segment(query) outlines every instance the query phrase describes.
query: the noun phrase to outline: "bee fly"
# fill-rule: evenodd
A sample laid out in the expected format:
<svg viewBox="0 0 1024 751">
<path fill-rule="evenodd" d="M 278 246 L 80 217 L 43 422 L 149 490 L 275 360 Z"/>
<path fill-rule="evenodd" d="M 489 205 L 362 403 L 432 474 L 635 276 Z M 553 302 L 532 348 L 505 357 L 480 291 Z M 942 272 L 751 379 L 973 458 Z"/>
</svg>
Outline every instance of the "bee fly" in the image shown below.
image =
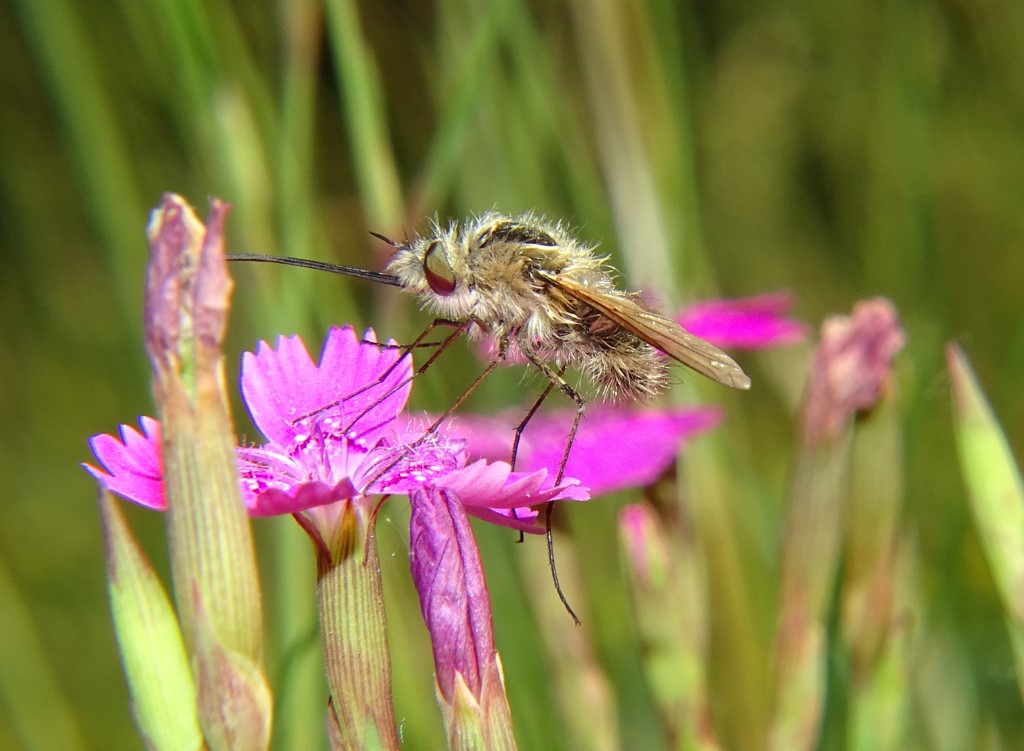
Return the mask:
<svg viewBox="0 0 1024 751">
<path fill-rule="evenodd" d="M 577 367 L 609 399 L 626 401 L 650 398 L 668 386 L 669 364 L 663 354 L 718 383 L 747 390 L 751 381 L 728 355 L 640 302 L 638 294 L 618 290 L 606 258 L 595 255 L 595 248 L 579 241 L 560 223 L 551 223 L 531 213 L 510 217 L 491 212 L 462 224 L 452 223 L 445 228 L 435 223 L 430 233 L 403 243 L 373 234 L 396 249 L 384 273 L 285 257 L 246 254 L 230 255 L 228 259 L 282 263 L 328 271 L 397 286 L 417 297 L 421 306 L 437 318 L 406 351 L 423 344 L 430 332 L 441 325 L 455 329 L 415 373 L 420 375 L 457 336 L 464 334 L 491 347 L 491 363 L 441 419 L 455 410 L 475 387 L 500 363 L 528 362 L 544 375 L 549 385 L 516 430 L 512 454 L 513 466 L 520 437 L 530 417 L 555 387 L 575 401 L 577 408 L 555 483 L 560 482 L 586 402 L 562 377 L 567 366 Z M 573 614 L 559 586 L 554 567 L 549 504 L 547 512 L 548 550 L 556 588 L 568 611 Z"/>
</svg>

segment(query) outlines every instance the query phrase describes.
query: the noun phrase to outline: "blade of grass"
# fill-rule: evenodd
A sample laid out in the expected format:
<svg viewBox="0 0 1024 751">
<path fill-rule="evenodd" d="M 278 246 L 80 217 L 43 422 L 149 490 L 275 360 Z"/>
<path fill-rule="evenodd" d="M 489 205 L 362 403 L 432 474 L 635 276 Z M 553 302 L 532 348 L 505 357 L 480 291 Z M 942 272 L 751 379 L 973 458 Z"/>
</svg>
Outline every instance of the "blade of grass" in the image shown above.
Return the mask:
<svg viewBox="0 0 1024 751">
<path fill-rule="evenodd" d="M 531 602 L 538 622 L 538 633 L 548 657 L 549 675 L 562 719 L 562 739 L 566 748 L 613 749 L 618 747 L 618 721 L 611 685 L 595 654 L 594 627 L 587 624 L 594 616 L 588 616 L 579 600 L 572 603 L 579 611 L 583 626 L 576 626 L 553 591 L 539 593 Z M 558 573 L 561 586 L 569 594 L 584 592 L 582 573 L 579 569 L 579 561 L 567 535 L 561 537 L 558 548 Z M 519 557 L 524 575 L 530 581 L 542 582 L 550 581 L 549 562 L 534 549 Z M 587 711 L 581 712 L 580 707 L 586 707 Z"/>
<path fill-rule="evenodd" d="M 276 652 L 272 679 L 276 696 L 273 748 L 283 751 L 316 751 L 325 747 L 326 741 L 323 719 L 325 697 L 328 693 L 324 672 L 323 653 L 319 643 L 315 602 L 310 595 L 315 585 L 315 568 L 309 554 L 309 541 L 291 519 L 277 520 L 267 539 L 274 552 L 271 574 L 272 586 L 268 592 L 268 627 L 274 637 L 267 641 Z"/>
<path fill-rule="evenodd" d="M 645 127 L 641 121 L 637 82 L 632 76 L 635 39 L 635 32 L 644 26 L 644 19 L 625 16 L 629 9 L 609 3 L 596 4 L 575 0 L 570 5 L 579 38 L 578 42 L 607 190 L 610 196 L 625 273 L 635 284 L 646 287 L 668 299 L 666 287 L 674 277 L 671 254 L 654 177 L 652 159 L 644 140 Z"/>
<path fill-rule="evenodd" d="M 199 3 L 194 0 L 162 0 L 144 5 L 128 2 L 121 4 L 139 50 L 156 49 L 146 57 L 168 112 L 174 119 L 192 168 L 201 164 L 207 171 L 201 178 L 208 192 L 221 194 L 236 208 L 236 231 L 244 248 L 256 252 L 272 251 L 272 196 L 269 159 L 279 129 L 267 81 L 253 61 L 256 54 L 243 30 L 239 11 L 222 2 Z M 167 60 L 174 61 L 169 75 Z"/>
<path fill-rule="evenodd" d="M 854 438 L 845 558 L 842 575 L 840 626 L 849 655 L 851 680 L 847 689 L 851 720 L 846 735 L 851 749 L 898 749 L 906 747 L 910 688 L 908 684 L 910 625 L 914 621 L 908 572 L 911 555 L 917 553 L 898 531 L 904 496 L 903 437 L 901 414 L 896 398 L 884 398 L 868 419 L 860 422 Z"/>
<path fill-rule="evenodd" d="M 403 200 L 398 171 L 389 141 L 384 90 L 371 49 L 365 37 L 354 0 L 327 0 L 326 6 L 332 58 L 341 90 L 342 115 L 346 122 L 357 181 L 368 221 L 373 225 L 384 227 L 397 226 L 403 216 Z"/>
<path fill-rule="evenodd" d="M 740 495 L 734 458 L 730 457 L 719 435 L 711 434 L 687 445 L 684 493 L 705 558 L 711 654 L 706 669 L 711 684 L 708 690 L 718 726 L 717 734 L 725 747 L 764 748 L 768 710 L 767 654 L 762 619 L 759 613 L 749 549 L 740 520 Z"/>
<path fill-rule="evenodd" d="M 136 221 L 147 213 L 136 188 L 135 177 L 124 143 L 122 128 L 115 115 L 119 110 L 105 83 L 90 35 L 78 16 L 77 5 L 62 1 L 39 3 L 26 0 L 17 4 L 22 27 L 33 53 L 44 73 L 65 134 L 87 212 L 100 237 L 99 247 L 104 252 L 108 271 L 115 279 L 119 299 L 132 314 L 135 307 L 128 301 L 139 300 L 137 277 L 141 267 L 143 240 Z"/>
<path fill-rule="evenodd" d="M 955 425 L 961 465 L 977 530 L 1005 610 L 1006 622 L 1015 658 L 1019 689 L 1024 697 L 1024 590 L 1020 587 L 1024 577 L 1024 482 L 1006 439 L 970 367 L 969 361 L 957 345 L 951 343 L 947 349 L 947 359 L 953 387 Z"/>
</svg>

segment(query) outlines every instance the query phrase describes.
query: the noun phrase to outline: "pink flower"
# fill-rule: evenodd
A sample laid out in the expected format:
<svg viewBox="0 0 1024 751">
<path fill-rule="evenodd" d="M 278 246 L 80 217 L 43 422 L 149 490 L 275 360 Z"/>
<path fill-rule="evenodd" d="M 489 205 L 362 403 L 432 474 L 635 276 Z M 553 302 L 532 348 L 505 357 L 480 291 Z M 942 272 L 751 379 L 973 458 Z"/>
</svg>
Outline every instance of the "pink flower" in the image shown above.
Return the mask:
<svg viewBox="0 0 1024 751">
<path fill-rule="evenodd" d="M 94 436 L 89 440 L 93 452 L 103 469 L 87 464 L 83 465 L 95 478 L 102 481 L 110 491 L 144 506 L 162 510 L 166 508 L 163 485 L 163 471 L 160 457 L 161 427 L 157 420 L 144 416 L 140 418 L 142 433 L 127 425 L 120 425 L 120 438 L 104 434 Z"/>
<path fill-rule="evenodd" d="M 565 468 L 566 475 L 577 478 L 594 495 L 602 495 L 626 488 L 649 484 L 671 466 L 685 440 L 718 425 L 723 417 L 716 407 L 652 409 L 633 409 L 597 404 L 587 409 L 575 437 Z M 575 411 L 568 409 L 538 413 L 530 420 L 520 442 L 516 467 L 526 472 L 546 471 L 552 480 L 557 474 Z M 474 458 L 492 459 L 510 457 L 513 429 L 521 418 L 509 411 L 500 416 L 463 415 L 453 420 L 450 428 L 468 441 L 467 451 Z"/>
<path fill-rule="evenodd" d="M 245 502 L 254 515 L 272 515 L 295 512 L 379 490 L 379 483 L 390 478 L 372 476 L 376 455 L 385 448 L 395 420 L 408 399 L 412 366 L 410 357 L 394 367 L 400 355 L 398 349 L 377 347 L 373 330 L 367 330 L 362 343 L 351 327 L 330 329 L 318 364 L 313 362 L 299 336 L 279 337 L 276 349 L 261 342 L 256 351 L 242 356 L 241 395 L 258 430 L 270 440 L 264 446 L 238 449 Z"/>
<path fill-rule="evenodd" d="M 258 429 L 270 440 L 262 446 L 238 448 L 239 472 L 244 501 L 252 516 L 297 513 L 361 495 L 407 493 L 416 488 L 446 489 L 458 495 L 470 513 L 498 524 L 533 532 L 539 531 L 533 506 L 557 499 L 586 500 L 590 494 L 573 478 L 551 488 L 547 469 L 513 473 L 506 462 L 467 464 L 464 440 L 439 432 L 425 437 L 399 433 L 395 424 L 410 392 L 412 365 L 408 357 L 396 367 L 399 349 L 374 345 L 372 329 L 359 341 L 351 327 L 330 330 L 318 364 L 313 362 L 299 337 L 280 337 L 275 349 L 263 343 L 243 357 L 241 385 L 243 399 Z M 153 509 L 167 508 L 163 490 L 159 422 L 144 416 L 142 433 L 123 425 L 120 439 L 107 435 L 94 436 L 90 445 L 103 468 L 85 465 L 86 469 L 122 497 Z"/>
<path fill-rule="evenodd" d="M 821 341 L 815 353 L 808 390 L 803 409 L 802 418 L 806 440 L 811 444 L 838 437 L 856 412 L 869 410 L 878 402 L 891 380 L 893 360 L 905 343 L 905 335 L 900 325 L 898 314 L 892 303 L 883 297 L 856 303 L 850 316 L 836 315 L 825 320 L 821 327 Z"/>
<path fill-rule="evenodd" d="M 784 317 L 791 304 L 791 297 L 783 291 L 746 298 L 714 300 L 688 306 L 674 319 L 686 330 L 722 348 L 762 349 L 796 343 L 807 336 L 807 325 Z"/>
</svg>

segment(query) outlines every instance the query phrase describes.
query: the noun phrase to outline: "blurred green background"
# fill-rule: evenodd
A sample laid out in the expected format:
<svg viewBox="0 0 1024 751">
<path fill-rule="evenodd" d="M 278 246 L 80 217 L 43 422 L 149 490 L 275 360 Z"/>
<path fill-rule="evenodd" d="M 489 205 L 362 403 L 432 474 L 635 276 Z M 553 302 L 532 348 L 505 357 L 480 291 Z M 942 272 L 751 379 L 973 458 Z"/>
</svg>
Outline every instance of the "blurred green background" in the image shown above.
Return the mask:
<svg viewBox="0 0 1024 751">
<path fill-rule="evenodd" d="M 164 190 L 182 193 L 203 215 L 209 194 L 230 201 L 230 250 L 295 255 L 381 269 L 388 249 L 367 234 L 370 229 L 399 238 L 425 228 L 425 217 L 457 218 L 494 208 L 562 217 L 611 255 L 631 287 L 649 289 L 668 308 L 704 298 L 790 290 L 797 317 L 816 325 L 862 298 L 885 295 L 899 308 L 909 339 L 898 363 L 905 497 L 898 518 L 914 545 L 916 647 L 908 664 L 914 748 L 1024 748 L 1024 719 L 1000 606 L 972 526 L 955 460 L 943 346 L 952 337 L 963 343 L 1018 456 L 1024 445 L 1024 64 L 1024 5 L 1016 0 L 677 3 L 673 0 L 436 2 L 137 0 L 96 4 L 18 0 L 0 6 L 0 332 L 0 475 L 7 518 L 0 535 L 0 748 L 138 748 L 108 615 L 94 483 L 77 465 L 89 458 L 87 438 L 153 410 L 140 334 L 146 215 Z M 728 416 L 717 438 L 732 468 L 729 500 L 754 644 L 769 645 L 774 627 L 780 532 L 809 346 L 738 357 L 756 383 L 747 395 L 688 379 L 672 398 L 722 403 Z M 627 496 L 571 509 L 564 550 L 579 572 L 568 593 L 580 609 L 595 666 L 608 680 L 622 748 L 662 748 L 618 559 L 615 518 Z M 351 322 L 409 342 L 427 320 L 400 292 L 292 268 L 238 268 L 228 362 L 263 338 L 298 332 L 315 347 L 329 324 Z M 295 524 L 283 518 L 256 522 L 267 595 L 268 671 L 278 699 L 277 749 L 321 748 L 323 701 L 312 621 L 313 562 Z M 519 547 L 507 532 L 480 528 L 514 721 L 522 748 L 558 748 L 564 725 L 538 629 L 539 612 L 555 603 L 540 539 Z M 394 500 L 385 508 L 381 538 L 395 648 L 398 719 L 409 749 L 438 743 L 430 655 L 405 565 L 406 511 Z M 416 388 L 415 406 L 435 409 L 457 394 L 472 357 L 463 348 Z M 469 406 L 483 412 L 528 403 L 538 384 L 511 368 L 480 389 Z M 733 691 L 764 697 L 765 676 L 734 674 L 724 658 L 710 680 L 717 721 L 728 728 Z M 161 519 L 133 509 L 129 517 L 157 565 L 166 570 Z M 822 747 L 842 748 L 842 688 L 830 693 Z M 728 628 L 711 642 L 718 655 L 730 651 Z M 726 746 L 744 748 L 743 731 L 724 731 Z M 239 409 L 239 431 L 253 436 Z"/>
</svg>

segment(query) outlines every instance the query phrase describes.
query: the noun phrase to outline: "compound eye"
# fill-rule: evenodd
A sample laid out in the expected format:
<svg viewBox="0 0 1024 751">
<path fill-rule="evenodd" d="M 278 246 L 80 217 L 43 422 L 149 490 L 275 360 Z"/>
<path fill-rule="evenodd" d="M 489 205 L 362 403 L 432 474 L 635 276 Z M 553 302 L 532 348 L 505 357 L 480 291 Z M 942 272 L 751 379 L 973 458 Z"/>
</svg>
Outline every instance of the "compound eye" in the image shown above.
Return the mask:
<svg viewBox="0 0 1024 751">
<path fill-rule="evenodd" d="M 433 292 L 440 296 L 448 296 L 455 292 L 457 285 L 454 273 L 444 253 L 441 241 L 434 240 L 427 249 L 423 261 L 423 267 L 426 280 Z"/>
</svg>

